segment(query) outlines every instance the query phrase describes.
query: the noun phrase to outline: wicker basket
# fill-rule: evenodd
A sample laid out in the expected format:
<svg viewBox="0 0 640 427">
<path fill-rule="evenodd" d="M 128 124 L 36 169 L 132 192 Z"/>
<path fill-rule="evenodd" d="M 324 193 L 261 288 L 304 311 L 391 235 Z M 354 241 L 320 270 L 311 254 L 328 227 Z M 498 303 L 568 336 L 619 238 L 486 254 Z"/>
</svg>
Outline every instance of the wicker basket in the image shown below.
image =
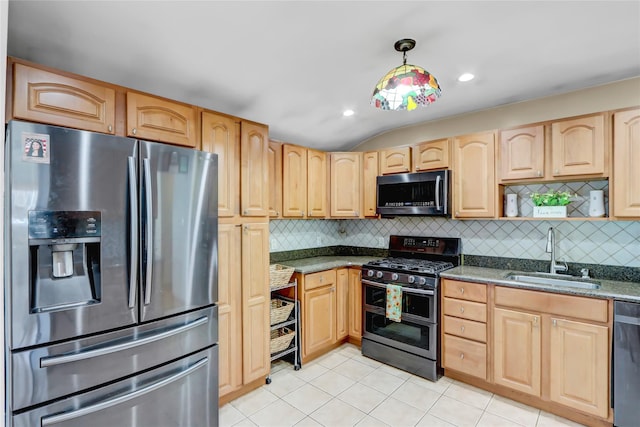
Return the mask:
<svg viewBox="0 0 640 427">
<path fill-rule="evenodd" d="M 270 350 L 271 354 L 277 353 L 284 350 L 288 348 L 290 344 L 294 337 L 295 331 L 291 329 L 284 327 L 286 328 L 281 328 L 271 331 Z"/>
<path fill-rule="evenodd" d="M 273 325 L 287 320 L 295 305 L 293 302 L 289 302 L 281 299 L 271 299 L 270 324 Z"/>
<path fill-rule="evenodd" d="M 270 278 L 270 286 L 273 287 L 281 286 L 289 283 L 289 281 L 295 269 L 294 267 L 290 267 L 278 264 L 271 264 L 269 268 Z"/>
</svg>

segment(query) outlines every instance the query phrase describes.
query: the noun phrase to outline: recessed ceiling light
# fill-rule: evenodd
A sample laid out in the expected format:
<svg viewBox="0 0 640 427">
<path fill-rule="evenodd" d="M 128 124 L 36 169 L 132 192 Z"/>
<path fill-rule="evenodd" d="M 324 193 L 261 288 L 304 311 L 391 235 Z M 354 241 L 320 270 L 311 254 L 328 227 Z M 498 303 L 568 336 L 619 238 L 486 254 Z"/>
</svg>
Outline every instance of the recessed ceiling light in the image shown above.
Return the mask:
<svg viewBox="0 0 640 427">
<path fill-rule="evenodd" d="M 347 117 L 352 116 L 355 114 L 354 110 L 348 109 L 343 112 L 343 116 Z"/>
<path fill-rule="evenodd" d="M 458 77 L 458 81 L 462 82 L 466 82 L 471 80 L 474 79 L 475 76 L 473 74 L 469 73 L 464 73 Z"/>
</svg>

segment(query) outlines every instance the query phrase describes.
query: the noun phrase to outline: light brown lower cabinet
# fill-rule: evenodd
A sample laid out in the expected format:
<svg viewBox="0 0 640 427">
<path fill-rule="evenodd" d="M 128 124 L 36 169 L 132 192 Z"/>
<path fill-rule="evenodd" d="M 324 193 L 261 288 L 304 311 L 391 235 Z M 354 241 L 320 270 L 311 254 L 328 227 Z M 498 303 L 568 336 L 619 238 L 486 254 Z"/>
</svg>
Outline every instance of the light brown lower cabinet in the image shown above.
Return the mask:
<svg viewBox="0 0 640 427">
<path fill-rule="evenodd" d="M 612 414 L 609 398 L 610 352 L 612 316 L 610 301 L 594 298 L 443 279 L 442 285 L 443 327 L 442 344 L 443 366 L 447 375 L 548 411 L 590 426 L 612 425 Z M 487 293 L 487 330 L 481 321 L 483 312 L 478 306 L 484 297 L 480 290 Z"/>
<path fill-rule="evenodd" d="M 348 313 L 349 317 L 348 326 L 348 334 L 351 341 L 357 344 L 361 343 L 363 331 L 362 326 L 362 283 L 361 285 L 362 272 L 360 268 L 349 268 L 348 271 L 349 280 L 348 299 Z"/>
</svg>

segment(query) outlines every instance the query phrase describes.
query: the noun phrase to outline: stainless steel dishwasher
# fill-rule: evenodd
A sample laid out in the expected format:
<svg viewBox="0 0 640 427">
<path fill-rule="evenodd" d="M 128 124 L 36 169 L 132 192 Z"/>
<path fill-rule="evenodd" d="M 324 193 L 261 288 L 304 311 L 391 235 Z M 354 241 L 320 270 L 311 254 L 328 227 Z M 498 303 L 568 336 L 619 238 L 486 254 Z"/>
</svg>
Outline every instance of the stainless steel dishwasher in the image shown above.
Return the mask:
<svg viewBox="0 0 640 427">
<path fill-rule="evenodd" d="M 614 409 L 614 426 L 619 427 L 638 427 L 640 420 L 640 304 L 628 302 L 615 301 L 614 308 L 613 367 L 613 388 L 612 405 Z"/>
</svg>

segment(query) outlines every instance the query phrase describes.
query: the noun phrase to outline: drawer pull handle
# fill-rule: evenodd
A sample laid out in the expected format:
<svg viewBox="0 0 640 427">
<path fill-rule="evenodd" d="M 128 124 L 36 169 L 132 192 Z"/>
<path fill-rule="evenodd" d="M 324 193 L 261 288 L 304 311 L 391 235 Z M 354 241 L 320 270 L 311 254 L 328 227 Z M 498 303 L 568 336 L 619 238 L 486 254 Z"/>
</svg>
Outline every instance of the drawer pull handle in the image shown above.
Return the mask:
<svg viewBox="0 0 640 427">
<path fill-rule="evenodd" d="M 460 358 L 461 360 L 464 359 L 464 353 L 460 353 Z"/>
<path fill-rule="evenodd" d="M 464 332 L 465 328 L 464 326 L 461 326 L 461 332 Z"/>
<path fill-rule="evenodd" d="M 463 313 L 464 313 L 464 307 L 460 307 L 460 312 Z"/>
<path fill-rule="evenodd" d="M 463 294 L 464 294 L 464 288 L 460 288 L 460 293 Z"/>
</svg>

